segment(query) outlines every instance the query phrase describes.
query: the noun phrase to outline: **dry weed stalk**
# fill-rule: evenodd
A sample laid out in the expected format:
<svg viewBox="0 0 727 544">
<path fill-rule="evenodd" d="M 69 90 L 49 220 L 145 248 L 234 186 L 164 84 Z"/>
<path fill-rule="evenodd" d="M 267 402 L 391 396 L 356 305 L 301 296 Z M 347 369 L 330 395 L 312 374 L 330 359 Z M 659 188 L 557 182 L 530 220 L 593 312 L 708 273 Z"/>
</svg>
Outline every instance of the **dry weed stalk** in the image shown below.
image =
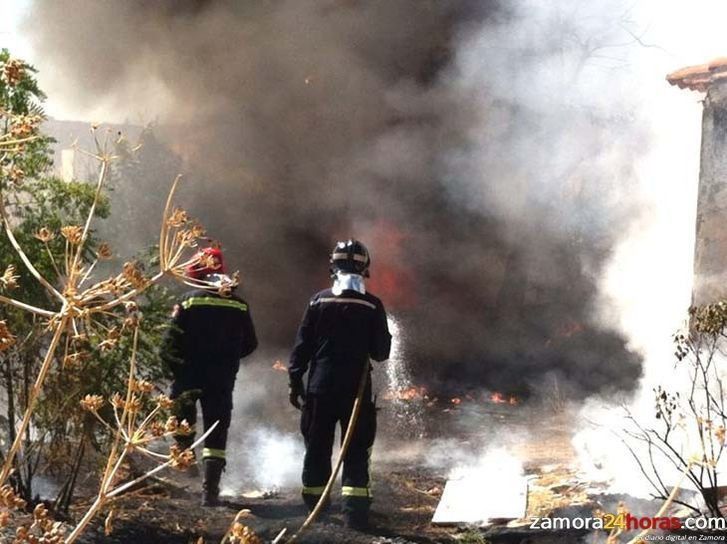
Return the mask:
<svg viewBox="0 0 727 544">
<path fill-rule="evenodd" d="M 80 403 L 113 433 L 114 438 L 95 502 L 64 542 L 73 543 L 107 501 L 168 466 L 183 468 L 194 460 L 191 450 L 182 451 L 173 446 L 167 455 L 154 452 L 148 447 L 151 442 L 188 431 L 189 426 L 172 418 L 161 420 L 170 400 L 163 395 L 151 400 L 151 384 L 136 380 L 136 348 L 140 316 L 134 299 L 166 275 L 196 287 L 220 290 L 223 294 L 234 286 L 236 279 L 228 285 L 221 286 L 185 277 L 185 269 L 199 260 L 194 254 L 198 240 L 204 236 L 204 230 L 181 209 L 172 209 L 172 203 L 180 178 L 174 180 L 168 196 L 162 218 L 159 243 L 159 270 L 149 278 L 135 262 L 127 262 L 116 276 L 86 286 L 99 259 L 109 258 L 111 251 L 107 245 L 100 246 L 95 262 L 84 263 L 83 256 L 91 225 L 113 160 L 109 138 L 100 144 L 94 127 L 96 153 L 78 150 L 98 160 L 100 165 L 93 202 L 83 225 L 65 225 L 59 233 L 65 240 L 64 261 L 52 264 L 58 276 L 54 282 L 43 276 L 32 263 L 14 235 L 10 217 L 5 209 L 4 180 L 14 181 L 9 172 L 0 172 L 0 220 L 10 243 L 28 271 L 59 304 L 55 309 L 40 308 L 0 294 L 0 302 L 31 313 L 46 320 L 51 338 L 27 400 L 27 406 L 0 471 L 0 491 L 9 489 L 7 484 L 53 361 L 60 360 L 67 364 L 89 359 L 88 337 L 100 335 L 104 340 L 96 347 L 101 352 L 114 349 L 124 333 L 133 335 L 133 345 L 125 396 L 116 395 L 109 400 L 113 408 L 114 420 L 111 424 L 98 415 L 105 400 L 95 395 L 86 396 Z M 10 125 L 18 128 L 0 136 L 0 158 L 4 159 L 35 138 L 36 120 L 15 118 Z M 125 458 L 134 451 L 159 460 L 159 466 L 133 481 L 117 485 L 118 472 Z M 4 322 L 0 321 L 0 350 L 9 348 L 15 339 Z M 7 289 L 17 285 L 15 270 L 9 267 L 0 279 L 0 285 Z M 42 227 L 35 236 L 51 254 L 47 243 L 58 234 Z M 121 326 L 108 326 L 109 318 L 117 318 Z M 149 404 L 154 405 L 145 416 L 141 415 Z M 211 429 L 191 447 L 201 443 Z M 6 514 L 0 513 L 0 523 Z"/>
<path fill-rule="evenodd" d="M 246 509 L 241 509 L 236 515 L 233 521 L 222 539 L 220 544 L 263 544 L 263 542 L 257 534 L 252 529 L 241 522 L 241 520 L 250 515 L 250 510 Z"/>
<path fill-rule="evenodd" d="M 138 317 L 133 324 L 132 354 L 130 361 L 126 392 L 124 396 L 116 393 L 108 401 L 112 408 L 114 418 L 112 423 L 107 422 L 98 412 L 106 402 L 100 395 L 86 395 L 80 402 L 82 407 L 94 415 L 102 425 L 114 434 L 114 441 L 104 470 L 96 499 L 65 541 L 69 544 L 76 540 L 99 511 L 113 498 L 135 486 L 147 478 L 168 467 L 184 470 L 196 461 L 192 450 L 202 442 L 217 425 L 217 422 L 209 429 L 188 449 L 182 449 L 173 444 L 167 455 L 149 449 L 152 443 L 179 435 L 188 435 L 193 432 L 186 420 L 179 421 L 173 416 L 168 416 L 167 412 L 173 402 L 165 395 L 151 396 L 154 388 L 152 383 L 136 379 L 136 359 L 139 325 Z M 118 473 L 125 458 L 135 452 L 139 452 L 159 462 L 157 467 L 128 482 L 118 483 Z M 106 530 L 110 532 L 111 516 L 106 521 Z"/>
<path fill-rule="evenodd" d="M 660 518 L 664 516 L 670 506 L 676 502 L 676 498 L 681 490 L 681 487 L 684 481 L 688 476 L 690 470 L 695 466 L 701 465 L 697 459 L 691 459 L 682 473 L 677 483 L 666 498 L 657 512 L 652 518 Z M 606 538 L 606 544 L 619 544 L 621 541 L 621 537 L 626 529 L 622 526 L 612 528 Z M 656 531 L 656 527 L 642 530 L 638 534 L 627 541 L 626 544 L 643 544 L 647 541 L 647 537 Z M 621 503 L 618 514 L 624 515 L 628 513 L 625 506 Z"/>
</svg>

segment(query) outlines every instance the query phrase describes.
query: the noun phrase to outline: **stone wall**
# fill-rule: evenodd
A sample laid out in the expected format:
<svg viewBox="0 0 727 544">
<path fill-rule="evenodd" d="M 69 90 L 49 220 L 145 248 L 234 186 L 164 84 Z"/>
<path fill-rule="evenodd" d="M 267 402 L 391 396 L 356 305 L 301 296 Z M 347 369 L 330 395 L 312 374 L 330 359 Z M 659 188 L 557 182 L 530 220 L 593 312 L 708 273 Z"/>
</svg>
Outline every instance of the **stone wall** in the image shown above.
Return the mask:
<svg viewBox="0 0 727 544">
<path fill-rule="evenodd" d="M 699 305 L 727 298 L 727 84 L 711 85 L 704 102 L 700 179 L 699 183 L 694 268 L 695 275 L 693 293 L 693 303 Z"/>
</svg>

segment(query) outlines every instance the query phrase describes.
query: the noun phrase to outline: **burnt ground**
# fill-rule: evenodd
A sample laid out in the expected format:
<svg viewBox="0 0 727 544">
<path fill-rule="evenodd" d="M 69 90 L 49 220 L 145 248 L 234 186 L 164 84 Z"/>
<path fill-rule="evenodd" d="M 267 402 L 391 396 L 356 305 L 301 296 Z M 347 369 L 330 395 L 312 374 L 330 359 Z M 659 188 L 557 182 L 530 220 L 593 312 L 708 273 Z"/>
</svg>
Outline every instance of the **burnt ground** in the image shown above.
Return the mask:
<svg viewBox="0 0 727 544">
<path fill-rule="evenodd" d="M 605 541 L 605 535 L 589 535 L 576 531 L 530 530 L 528 516 L 567 515 L 589 516 L 597 509 L 614 512 L 617 500 L 594 497 L 598 486 L 580 479 L 574 468 L 574 455 L 570 445 L 572 419 L 565 413 L 538 413 L 537 425 L 532 424 L 534 411 L 523 407 L 470 405 L 463 403 L 456 406 L 432 404 L 419 414 L 422 424 L 413 432 L 409 412 L 403 426 L 398 427 L 394 417 L 384 422 L 373 465 L 374 497 L 370 531 L 364 534 L 344 529 L 335 490 L 331 511 L 299 539 L 300 543 L 404 544 L 408 543 L 521 544 L 593 544 Z M 113 505 L 112 532 L 106 536 L 104 521 L 109 509 L 97 517 L 79 543 L 200 544 L 220 542 L 235 516 L 241 509 L 250 510 L 241 521 L 269 544 L 284 527 L 289 537 L 304 521 L 306 513 L 301 503 L 298 486 L 291 486 L 269 492 L 256 492 L 240 496 L 223 496 L 227 504 L 217 508 L 204 508 L 199 505 L 202 478 L 170 470 L 141 488 L 118 498 Z M 483 530 L 458 527 L 435 527 L 431 521 L 451 466 L 468 460 L 471 452 L 480 451 L 485 446 L 503 445 L 525 461 L 525 471 L 531 477 L 525 518 Z M 78 501 L 71 514 L 79 519 L 92 500 L 92 487 L 88 487 L 87 500 Z M 656 512 L 658 505 L 647 505 L 645 511 Z M 441 461 L 448 456 L 459 461 Z M 497 488 L 482 491 L 497 494 Z"/>
<path fill-rule="evenodd" d="M 186 478 L 176 476 L 173 480 L 156 481 L 153 485 L 118 500 L 114 506 L 116 513 L 111 536 L 103 537 L 103 519 L 99 519 L 83 542 L 136 543 L 197 543 L 201 537 L 204 543 L 219 542 L 238 511 L 242 509 L 251 510 L 242 521 L 254 530 L 264 541 L 270 542 L 285 527 L 291 535 L 303 522 L 307 513 L 302 505 L 297 490 L 283 490 L 271 497 L 224 497 L 226 505 L 218 508 L 204 508 L 199 506 L 200 483 L 191 481 L 184 486 Z M 370 535 L 346 530 L 339 513 L 340 505 L 335 498 L 330 512 L 300 539 L 301 543 L 335 543 L 346 542 L 368 544 L 373 542 L 420 543 L 451 542 L 453 530 L 434 527 L 429 523 L 438 501 L 438 493 L 444 483 L 443 479 L 424 475 L 413 469 L 392 467 L 385 477 L 378 476 L 376 488 L 377 498 L 372 513 Z M 80 511 L 86 505 L 79 505 Z"/>
<path fill-rule="evenodd" d="M 423 414 L 422 437 L 408 436 L 404 428 L 398 431 L 404 439 L 395 446 L 388 440 L 376 446 L 385 452 L 374 464 L 373 475 L 375 500 L 372 507 L 371 528 L 367 534 L 346 530 L 343 526 L 339 503 L 335 495 L 330 513 L 313 526 L 298 542 L 305 543 L 399 544 L 414 543 L 501 543 L 538 544 L 587 542 L 581 532 L 529 531 L 524 521 L 483 531 L 456 527 L 436 527 L 430 523 L 445 484 L 447 471 L 439 464 L 430 462 L 428 449 L 436 429 L 447 429 L 447 434 L 457 436 L 457 440 L 450 440 L 439 454 L 457 456 L 468 450 L 476 450 L 482 442 L 516 444 L 518 456 L 527 459 L 526 471 L 537 477 L 539 484 L 531 489 L 528 510 L 529 515 L 542 514 L 574 504 L 589 505 L 585 485 L 579 483 L 572 469 L 573 453 L 570 448 L 570 432 L 566 414 L 553 415 L 547 421 L 541 420 L 535 432 L 527 422 L 531 412 L 510 406 L 477 408 L 465 404 L 458 406 L 437 404 L 430 406 Z M 112 535 L 104 536 L 104 514 L 97 519 L 82 542 L 197 544 L 220 541 L 238 511 L 249 510 L 242 521 L 256 532 L 265 542 L 270 542 L 286 527 L 288 537 L 302 524 L 306 516 L 297 487 L 234 497 L 224 497 L 227 505 L 217 508 L 199 507 L 200 480 L 183 473 L 170 472 L 146 487 L 116 500 Z M 395 434 L 396 422 L 388 421 L 387 435 Z M 88 503 L 77 505 L 78 514 L 82 513 Z"/>
</svg>

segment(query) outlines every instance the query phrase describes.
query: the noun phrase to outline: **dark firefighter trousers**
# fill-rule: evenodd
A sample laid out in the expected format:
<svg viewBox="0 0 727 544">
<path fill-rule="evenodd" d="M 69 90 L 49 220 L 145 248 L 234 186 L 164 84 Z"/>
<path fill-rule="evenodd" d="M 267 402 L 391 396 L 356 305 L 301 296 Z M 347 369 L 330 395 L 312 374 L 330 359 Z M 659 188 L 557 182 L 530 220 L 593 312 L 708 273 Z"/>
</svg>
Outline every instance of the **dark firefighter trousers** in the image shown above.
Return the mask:
<svg viewBox="0 0 727 544">
<path fill-rule="evenodd" d="M 185 418 L 194 430 L 197 418 L 196 402 L 200 400 L 203 419 L 203 425 L 205 433 L 215 422 L 219 422 L 214 430 L 204 440 L 203 458 L 218 458 L 224 460 L 229 426 L 231 421 L 231 413 L 233 405 L 233 393 L 234 379 L 222 384 L 211 385 L 207 384 L 196 388 L 183 379 L 176 379 L 173 383 L 170 396 L 175 402 L 173 412 L 180 422 Z M 194 441 L 194 435 L 175 438 L 177 442 L 181 447 L 189 447 Z"/>
<path fill-rule="evenodd" d="M 331 458 L 336 426 L 340 424 L 342 442 L 351 415 L 354 399 L 350 397 L 344 398 L 333 395 L 313 395 L 309 394 L 302 409 L 301 420 L 301 428 L 306 448 L 302 477 L 303 489 L 303 498 L 307 506 L 312 509 L 318 501 L 331 474 Z M 374 403 L 365 398 L 356 424 L 351 442 L 343 461 L 342 488 L 343 510 L 344 514 L 367 514 L 372 498 L 370 487 L 369 460 L 376 433 L 376 411 Z"/>
</svg>

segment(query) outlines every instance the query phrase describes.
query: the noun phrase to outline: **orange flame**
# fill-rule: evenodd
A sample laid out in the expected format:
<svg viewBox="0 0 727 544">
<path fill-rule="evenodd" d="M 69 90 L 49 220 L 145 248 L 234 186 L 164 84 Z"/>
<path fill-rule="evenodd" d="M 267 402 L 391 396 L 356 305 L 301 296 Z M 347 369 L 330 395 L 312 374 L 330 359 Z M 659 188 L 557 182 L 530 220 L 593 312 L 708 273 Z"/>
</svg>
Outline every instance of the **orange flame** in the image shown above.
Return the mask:
<svg viewBox="0 0 727 544">
<path fill-rule="evenodd" d="M 518 405 L 520 401 L 517 397 L 513 395 L 505 396 L 503 393 L 495 391 L 490 396 L 490 402 L 497 404 L 501 404 Z"/>
<path fill-rule="evenodd" d="M 390 390 L 385 393 L 384 398 L 388 400 L 398 400 L 409 401 L 427 398 L 427 389 L 424 387 L 420 387 L 412 386 L 412 387 L 395 390 Z"/>
<path fill-rule="evenodd" d="M 278 371 L 283 372 L 287 372 L 287 368 L 285 364 L 280 360 L 276 360 L 272 366 L 272 369 Z"/>
</svg>

